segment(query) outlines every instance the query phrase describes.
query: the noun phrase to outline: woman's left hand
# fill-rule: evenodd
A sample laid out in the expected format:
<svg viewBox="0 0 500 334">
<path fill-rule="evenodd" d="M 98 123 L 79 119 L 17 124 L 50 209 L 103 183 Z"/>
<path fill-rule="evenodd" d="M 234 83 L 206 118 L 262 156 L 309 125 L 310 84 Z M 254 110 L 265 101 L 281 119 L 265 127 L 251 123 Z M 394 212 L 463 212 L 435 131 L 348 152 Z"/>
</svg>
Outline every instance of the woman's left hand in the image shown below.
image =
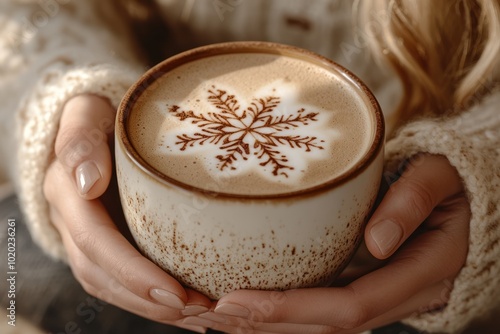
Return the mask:
<svg viewBox="0 0 500 334">
<path fill-rule="evenodd" d="M 368 223 L 365 232 L 365 243 L 371 254 L 378 259 L 388 259 L 385 265 L 358 278 L 346 286 L 300 289 L 277 292 L 239 290 L 224 296 L 215 306 L 215 314 L 210 320 L 194 318 L 193 323 L 201 323 L 229 333 L 356 333 L 381 326 L 420 313 L 441 308 L 446 305 L 453 282 L 465 262 L 468 246 L 470 211 L 460 177 L 445 157 L 433 155 L 419 155 L 411 160 L 403 174 L 389 189 Z"/>
</svg>

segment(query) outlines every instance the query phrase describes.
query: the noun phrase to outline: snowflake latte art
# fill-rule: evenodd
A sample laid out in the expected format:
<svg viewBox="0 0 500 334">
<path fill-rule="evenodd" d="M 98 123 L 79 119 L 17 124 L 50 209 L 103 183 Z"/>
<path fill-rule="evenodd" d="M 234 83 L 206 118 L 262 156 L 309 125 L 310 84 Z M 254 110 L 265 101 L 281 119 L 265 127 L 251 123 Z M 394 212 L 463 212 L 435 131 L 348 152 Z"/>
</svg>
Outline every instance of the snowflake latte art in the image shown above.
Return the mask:
<svg viewBox="0 0 500 334">
<path fill-rule="evenodd" d="M 316 186 L 336 177 L 350 169 L 368 149 L 371 138 L 372 121 L 366 107 L 366 101 L 352 90 L 347 81 L 338 74 L 302 60 L 281 55 L 249 53 L 212 56 L 184 64 L 164 74 L 142 94 L 135 107 L 141 110 L 131 115 L 129 126 L 132 141 L 145 160 L 156 169 L 165 175 L 186 184 L 207 190 L 235 194 L 264 195 L 286 193 Z"/>
</svg>

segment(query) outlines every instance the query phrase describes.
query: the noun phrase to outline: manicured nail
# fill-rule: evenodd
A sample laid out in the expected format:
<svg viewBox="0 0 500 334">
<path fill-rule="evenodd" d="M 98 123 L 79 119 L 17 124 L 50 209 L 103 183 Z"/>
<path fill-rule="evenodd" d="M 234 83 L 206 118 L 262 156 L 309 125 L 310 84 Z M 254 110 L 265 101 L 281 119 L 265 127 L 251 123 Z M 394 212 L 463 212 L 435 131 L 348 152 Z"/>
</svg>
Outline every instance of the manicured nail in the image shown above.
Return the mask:
<svg viewBox="0 0 500 334">
<path fill-rule="evenodd" d="M 240 305 L 227 303 L 217 305 L 214 310 L 215 313 L 218 313 L 226 315 L 244 318 L 248 317 L 250 315 L 250 311 L 246 308 Z"/>
<path fill-rule="evenodd" d="M 186 305 L 186 307 L 181 312 L 182 315 L 187 316 L 192 316 L 201 314 L 207 312 L 209 309 L 207 307 L 200 305 Z"/>
<path fill-rule="evenodd" d="M 382 254 L 382 255 L 386 255 L 390 253 L 394 248 L 399 243 L 403 236 L 403 231 L 401 227 L 397 224 L 390 220 L 385 220 L 376 224 L 371 228 L 370 233 L 371 236 Z"/>
<path fill-rule="evenodd" d="M 77 167 L 75 173 L 78 189 L 81 195 L 86 195 L 90 190 L 95 183 L 102 177 L 98 168 L 94 161 L 85 161 Z"/>
<path fill-rule="evenodd" d="M 200 326 L 209 328 L 210 327 L 214 327 L 214 322 L 209 320 L 194 316 L 189 316 L 191 317 L 187 317 L 182 321 L 184 325 Z"/>
<path fill-rule="evenodd" d="M 199 317 L 218 323 L 226 323 L 226 319 L 224 316 L 216 314 L 212 312 L 207 312 L 199 315 Z"/>
<path fill-rule="evenodd" d="M 152 289 L 150 292 L 150 296 L 158 302 L 164 305 L 175 309 L 182 310 L 185 308 L 185 303 L 176 295 L 168 291 L 160 289 Z"/>
</svg>

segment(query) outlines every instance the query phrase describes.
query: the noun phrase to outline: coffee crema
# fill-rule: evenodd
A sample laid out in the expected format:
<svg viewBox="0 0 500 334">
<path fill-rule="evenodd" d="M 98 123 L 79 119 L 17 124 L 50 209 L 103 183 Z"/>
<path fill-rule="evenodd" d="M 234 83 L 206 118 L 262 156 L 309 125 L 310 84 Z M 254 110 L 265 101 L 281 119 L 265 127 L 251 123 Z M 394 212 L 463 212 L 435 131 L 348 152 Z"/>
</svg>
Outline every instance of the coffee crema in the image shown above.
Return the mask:
<svg viewBox="0 0 500 334">
<path fill-rule="evenodd" d="M 283 55 L 260 53 L 237 53 L 206 57 L 183 64 L 159 76 L 152 85 L 146 87 L 136 102 L 128 122 L 128 130 L 132 144 L 140 156 L 152 167 L 164 175 L 187 185 L 210 191 L 240 195 L 268 195 L 289 193 L 318 186 L 343 174 L 353 167 L 368 151 L 374 135 L 374 120 L 369 111 L 369 104 L 358 91 L 358 87 L 333 69 L 314 64 L 308 61 Z"/>
</svg>

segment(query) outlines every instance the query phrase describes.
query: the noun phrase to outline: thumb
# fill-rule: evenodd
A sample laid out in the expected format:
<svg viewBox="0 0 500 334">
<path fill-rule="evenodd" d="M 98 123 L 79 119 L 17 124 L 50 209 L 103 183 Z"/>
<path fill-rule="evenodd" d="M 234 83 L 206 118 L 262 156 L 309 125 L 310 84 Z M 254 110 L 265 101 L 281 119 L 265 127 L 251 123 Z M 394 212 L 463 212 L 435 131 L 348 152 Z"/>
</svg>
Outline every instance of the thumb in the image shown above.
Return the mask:
<svg viewBox="0 0 500 334">
<path fill-rule="evenodd" d="M 370 219 L 365 230 L 365 241 L 368 249 L 376 258 L 385 259 L 394 253 L 399 247 L 427 218 L 438 204 L 462 190 L 462 185 L 459 175 L 444 156 L 421 154 L 410 160 L 406 169 L 398 180 L 390 186 L 382 201 Z"/>
<path fill-rule="evenodd" d="M 112 164 L 111 155 L 108 143 L 108 135 L 112 133 L 114 127 L 115 111 L 106 99 L 93 95 L 79 95 L 68 101 L 64 107 L 59 129 L 55 143 L 55 153 L 57 158 L 61 163 L 66 171 L 74 181 L 78 193 L 85 199 L 93 199 L 102 195 L 108 186 L 111 178 L 112 170 Z"/>
</svg>

